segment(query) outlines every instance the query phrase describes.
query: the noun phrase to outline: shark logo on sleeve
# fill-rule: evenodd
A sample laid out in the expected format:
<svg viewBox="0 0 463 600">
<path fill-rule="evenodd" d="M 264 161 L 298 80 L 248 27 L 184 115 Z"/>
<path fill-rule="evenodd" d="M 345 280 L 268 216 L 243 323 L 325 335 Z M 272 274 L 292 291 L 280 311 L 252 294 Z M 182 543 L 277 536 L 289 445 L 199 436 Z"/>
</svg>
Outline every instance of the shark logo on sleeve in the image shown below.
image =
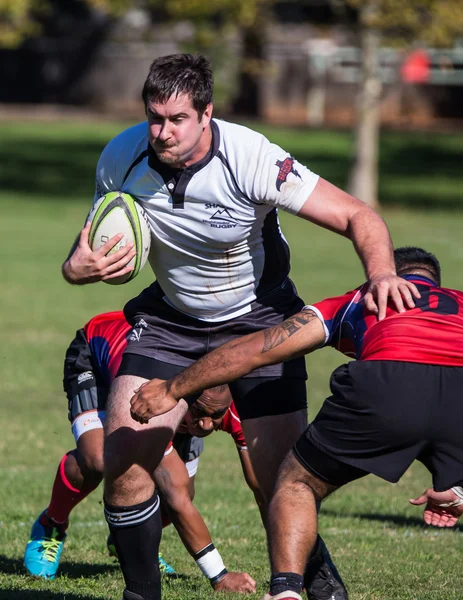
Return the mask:
<svg viewBox="0 0 463 600">
<path fill-rule="evenodd" d="M 291 157 L 283 159 L 283 161 L 277 160 L 275 164 L 279 167 L 279 170 L 276 181 L 276 187 L 279 192 L 283 183 L 286 182 L 287 178 L 290 173 L 302 179 L 298 171 L 293 167 L 295 160 Z"/>
</svg>

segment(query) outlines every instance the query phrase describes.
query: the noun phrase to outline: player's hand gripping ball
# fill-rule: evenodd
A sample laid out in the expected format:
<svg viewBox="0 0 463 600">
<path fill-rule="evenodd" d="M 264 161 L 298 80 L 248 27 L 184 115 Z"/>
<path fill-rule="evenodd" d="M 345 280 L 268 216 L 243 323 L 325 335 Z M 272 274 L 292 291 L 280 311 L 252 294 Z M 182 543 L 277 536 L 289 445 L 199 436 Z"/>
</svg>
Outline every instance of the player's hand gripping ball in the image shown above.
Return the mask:
<svg viewBox="0 0 463 600">
<path fill-rule="evenodd" d="M 151 234 L 146 214 L 140 204 L 130 194 L 119 192 L 110 192 L 99 199 L 93 208 L 88 218 L 92 223 L 89 234 L 89 244 L 92 250 L 97 250 L 118 233 L 123 233 L 124 237 L 113 247 L 109 254 L 115 252 L 127 244 L 133 242 L 136 253 L 135 257 L 130 261 L 129 265 L 135 267 L 132 271 L 120 277 L 106 280 L 105 283 L 116 285 L 122 284 L 132 280 L 136 277 L 146 263 L 150 251 L 151 239 Z"/>
</svg>

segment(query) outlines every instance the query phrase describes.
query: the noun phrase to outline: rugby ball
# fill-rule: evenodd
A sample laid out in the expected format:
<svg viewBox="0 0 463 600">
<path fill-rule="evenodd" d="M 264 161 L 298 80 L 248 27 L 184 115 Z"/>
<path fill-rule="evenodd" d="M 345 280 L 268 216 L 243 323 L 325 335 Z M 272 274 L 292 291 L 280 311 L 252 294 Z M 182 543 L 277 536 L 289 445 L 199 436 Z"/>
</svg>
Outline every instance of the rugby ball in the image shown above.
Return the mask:
<svg viewBox="0 0 463 600">
<path fill-rule="evenodd" d="M 132 241 L 136 250 L 136 255 L 129 264 L 134 266 L 134 270 L 120 277 L 106 280 L 105 284 L 120 285 L 134 279 L 146 263 L 150 251 L 151 235 L 147 217 L 141 205 L 129 194 L 115 191 L 108 193 L 102 197 L 96 202 L 87 219 L 92 222 L 89 234 L 89 244 L 92 250 L 97 250 L 119 232 L 125 235 L 107 255 L 115 252 Z"/>
</svg>

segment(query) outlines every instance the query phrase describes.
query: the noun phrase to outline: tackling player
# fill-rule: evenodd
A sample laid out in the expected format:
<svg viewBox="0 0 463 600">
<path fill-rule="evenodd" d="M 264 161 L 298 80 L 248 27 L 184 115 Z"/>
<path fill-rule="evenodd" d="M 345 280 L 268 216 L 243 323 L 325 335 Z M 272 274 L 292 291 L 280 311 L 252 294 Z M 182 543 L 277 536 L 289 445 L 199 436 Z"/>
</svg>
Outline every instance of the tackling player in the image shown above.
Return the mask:
<svg viewBox="0 0 463 600">
<path fill-rule="evenodd" d="M 109 385 L 120 362 L 130 328 L 121 311 L 99 315 L 90 320 L 85 327 L 77 332 L 66 353 L 64 372 L 64 386 L 69 402 L 69 414 L 76 443 L 76 449 L 64 455 L 58 468 L 49 505 L 34 523 L 24 557 L 24 564 L 30 574 L 50 579 L 54 578 L 58 570 L 71 512 L 87 495 L 97 488 L 103 477 L 103 424 L 105 417 L 105 406 Z M 227 387 L 222 386 L 216 390 L 207 390 L 197 401 L 201 403 L 203 395 L 220 413 L 211 420 L 207 413 L 202 413 L 199 405 L 195 410 L 195 416 L 189 418 L 192 432 L 185 423 L 169 445 L 155 474 L 155 479 L 160 493 L 164 527 L 172 521 L 187 550 L 193 557 L 216 591 L 255 592 L 255 582 L 248 574 L 228 572 L 213 545 L 206 525 L 191 501 L 194 496 L 194 480 L 203 446 L 201 438 L 215 430 L 225 431 L 232 436 L 238 449 L 245 478 L 259 503 L 260 497 L 247 453 L 246 442 Z M 160 558 L 160 568 L 166 573 L 174 573 L 173 569 Z M 207 547 L 210 551 L 198 557 Z"/>
<path fill-rule="evenodd" d="M 289 248 L 277 222 L 280 208 L 351 239 L 363 263 L 369 282 L 364 301 L 383 319 L 389 295 L 400 311 L 413 304 L 412 294 L 419 295 L 414 285 L 396 276 L 389 233 L 383 220 L 372 209 L 318 176 L 259 133 L 245 127 L 212 118 L 213 77 L 208 61 L 202 56 L 179 54 L 157 58 L 152 64 L 142 92 L 148 120 L 126 130 L 109 142 L 98 161 L 95 201 L 106 192 L 121 191 L 132 195 L 142 204 L 152 232 L 150 259 L 157 281 L 125 306 L 125 315 L 134 328 L 108 401 L 104 460 L 106 516 L 114 537 L 123 538 L 124 558 L 121 563 L 126 583 L 126 597 L 142 600 L 158 600 L 160 593 L 159 577 L 150 558 L 156 553 L 161 531 L 155 487 L 151 475 L 162 455 L 152 449 L 166 446 L 158 431 L 175 430 L 187 409 L 186 403 L 140 430 L 128 413 L 133 391 L 154 377 L 169 378 L 214 348 L 231 339 L 281 323 L 304 307 L 289 277 Z M 243 425 L 254 471 L 267 503 L 273 494 L 277 471 L 287 452 L 307 424 L 304 358 L 297 358 L 283 365 L 267 366 L 233 383 L 232 395 Z M 131 246 L 109 253 L 122 236 L 118 234 L 93 253 L 88 243 L 90 223 L 86 224 L 63 266 L 63 275 L 69 283 L 82 284 L 119 277 L 132 270 L 128 265 L 135 252 Z M 345 600 L 345 589 L 333 571 L 333 589 L 312 595 L 315 600 Z M 139 518 L 129 537 L 124 530 L 131 520 L 120 515 L 137 513 Z M 319 580 L 326 587 L 328 559 Z M 121 466 L 121 448 L 132 453 Z"/>
<path fill-rule="evenodd" d="M 141 422 L 172 408 L 179 399 L 207 387 L 234 380 L 252 369 L 302 355 L 327 345 L 357 359 L 336 369 L 332 375 L 330 385 L 332 394 L 286 458 L 280 471 L 275 494 L 270 507 L 268 523 L 272 572 L 269 597 L 300 599 L 306 561 L 315 543 L 317 532 L 317 504 L 340 486 L 371 473 L 395 483 L 415 459 L 420 460 L 432 474 L 434 488 L 412 503 L 427 503 L 425 521 L 437 524 L 450 524 L 462 513 L 463 483 L 463 441 L 460 416 L 463 420 L 463 292 L 440 287 L 440 266 L 435 256 L 419 248 L 402 248 L 395 251 L 396 271 L 417 286 L 421 295 L 414 308 L 402 313 L 389 306 L 384 320 L 380 321 L 365 305 L 366 284 L 340 297 L 331 298 L 305 308 L 282 324 L 228 343 L 204 357 L 182 373 L 167 382 L 154 380 L 137 392 L 131 402 L 134 418 Z"/>
</svg>

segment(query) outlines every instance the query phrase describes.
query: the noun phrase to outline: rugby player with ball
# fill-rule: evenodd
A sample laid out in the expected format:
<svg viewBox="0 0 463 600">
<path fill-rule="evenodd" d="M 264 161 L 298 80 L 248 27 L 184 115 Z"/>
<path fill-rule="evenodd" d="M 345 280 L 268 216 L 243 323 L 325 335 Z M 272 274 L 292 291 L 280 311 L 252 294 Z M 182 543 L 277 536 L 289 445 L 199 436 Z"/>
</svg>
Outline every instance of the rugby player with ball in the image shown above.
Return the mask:
<svg viewBox="0 0 463 600">
<path fill-rule="evenodd" d="M 385 223 L 372 209 L 309 170 L 281 148 L 249 128 L 212 118 L 213 78 L 208 61 L 200 55 L 179 54 L 157 58 L 152 64 L 142 91 L 147 120 L 118 134 L 104 149 L 97 166 L 95 200 L 115 190 L 132 195 L 146 212 L 151 234 L 150 262 L 157 281 L 126 305 L 124 314 L 134 329 L 109 397 L 105 430 L 105 514 L 118 547 L 126 585 L 125 600 L 159 600 L 161 579 L 151 556 L 157 555 L 161 531 L 157 494 L 152 476 L 164 449 L 152 450 L 163 443 L 158 431 L 175 430 L 188 408 L 183 400 L 168 414 L 151 420 L 148 425 L 136 423 L 130 416 L 130 401 L 136 390 L 155 377 L 169 379 L 210 350 L 236 337 L 275 325 L 301 310 L 304 304 L 289 277 L 289 248 L 278 223 L 278 208 L 349 238 L 363 263 L 368 281 L 366 305 L 383 319 L 389 297 L 401 312 L 419 295 L 414 285 L 396 276 L 392 252 L 392 243 Z M 229 386 L 242 423 L 254 471 L 267 503 L 272 499 L 278 467 L 307 424 L 304 358 L 297 358 L 286 363 L 264 367 Z M 107 255 L 123 236 L 114 236 L 97 251 L 88 246 L 89 224 L 83 230 L 63 266 L 63 275 L 70 283 L 81 284 L 125 276 L 137 251 L 129 244 Z M 311 600 L 344 600 L 348 595 L 320 540 L 305 581 Z M 127 448 L 135 448 L 121 475 L 121 453 L 127 454 Z"/>
</svg>

